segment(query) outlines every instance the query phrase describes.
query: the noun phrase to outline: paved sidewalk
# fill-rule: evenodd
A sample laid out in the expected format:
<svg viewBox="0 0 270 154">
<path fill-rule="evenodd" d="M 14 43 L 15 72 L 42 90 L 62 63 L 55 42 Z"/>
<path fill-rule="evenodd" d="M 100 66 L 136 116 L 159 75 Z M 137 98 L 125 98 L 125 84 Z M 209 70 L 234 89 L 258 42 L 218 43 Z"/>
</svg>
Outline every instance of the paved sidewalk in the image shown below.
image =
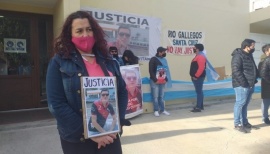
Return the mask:
<svg viewBox="0 0 270 154">
<path fill-rule="evenodd" d="M 132 127 L 124 127 L 124 133 L 121 139 L 124 154 L 217 154 L 264 154 L 270 152 L 270 139 L 269 126 L 262 124 L 260 107 L 261 99 L 255 99 L 249 104 L 248 114 L 249 122 L 254 125 L 260 128 L 259 130 L 250 130 L 248 134 L 243 134 L 234 130 L 233 125 L 233 110 L 234 100 L 213 101 L 204 103 L 206 106 L 204 111 L 200 113 L 190 113 L 191 104 L 171 105 L 167 107 L 172 116 L 161 115 L 160 117 L 156 117 L 152 114 L 144 114 L 131 119 Z M 50 119 L 34 122 L 29 122 L 17 124 L 4 125 L 0 125 L 0 154 L 61 154 L 62 152 L 54 119 Z"/>
</svg>

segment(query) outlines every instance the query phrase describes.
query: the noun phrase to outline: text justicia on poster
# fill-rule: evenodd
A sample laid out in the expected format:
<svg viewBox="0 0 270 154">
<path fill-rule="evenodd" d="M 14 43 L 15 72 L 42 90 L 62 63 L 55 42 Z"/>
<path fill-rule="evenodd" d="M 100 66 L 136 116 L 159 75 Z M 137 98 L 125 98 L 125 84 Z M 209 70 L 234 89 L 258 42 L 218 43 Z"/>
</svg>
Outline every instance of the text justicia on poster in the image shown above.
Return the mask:
<svg viewBox="0 0 270 154">
<path fill-rule="evenodd" d="M 103 87 L 113 87 L 115 86 L 114 79 L 115 78 L 109 78 L 111 77 L 106 78 L 102 77 L 103 78 L 95 78 L 97 77 L 93 78 L 89 77 L 90 78 L 86 77 L 84 78 L 83 79 L 83 84 L 84 88 L 88 88 Z"/>
<path fill-rule="evenodd" d="M 88 11 L 94 18 L 98 20 L 113 21 L 126 23 L 136 25 L 144 25 L 149 26 L 147 19 L 133 16 L 129 16 L 118 14 L 106 13 L 102 12 Z"/>
</svg>

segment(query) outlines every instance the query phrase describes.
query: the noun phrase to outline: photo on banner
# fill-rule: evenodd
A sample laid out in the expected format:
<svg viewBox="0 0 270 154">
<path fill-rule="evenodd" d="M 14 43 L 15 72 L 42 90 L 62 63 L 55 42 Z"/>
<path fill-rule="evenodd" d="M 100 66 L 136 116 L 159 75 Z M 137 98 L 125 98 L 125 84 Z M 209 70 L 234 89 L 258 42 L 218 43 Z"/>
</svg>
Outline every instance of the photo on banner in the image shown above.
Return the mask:
<svg viewBox="0 0 270 154">
<path fill-rule="evenodd" d="M 202 45 L 205 38 L 205 33 L 201 31 L 180 30 L 173 30 L 169 29 L 171 30 L 166 30 L 165 35 L 167 35 L 163 38 L 167 39 L 165 41 L 167 45 L 167 53 L 177 55 L 193 55 L 193 48 L 195 44 L 202 43 Z"/>
<path fill-rule="evenodd" d="M 160 41 L 161 31 L 160 33 L 161 25 L 161 20 L 158 18 L 156 18 L 131 14 L 120 12 L 105 10 L 94 8 L 87 7 L 83 7 L 80 9 L 90 13 L 98 22 L 103 29 L 106 35 L 106 39 L 108 43 L 108 47 L 112 46 L 116 46 L 118 50 L 118 54 L 121 56 L 125 50 L 130 50 L 137 56 L 142 60 L 149 60 L 153 56 L 154 56 L 156 52 L 156 48 L 160 45 Z"/>
<path fill-rule="evenodd" d="M 143 109 L 142 86 L 142 82 L 140 74 L 140 69 L 138 64 L 134 65 L 121 66 L 120 69 L 122 76 L 126 84 L 126 88 L 128 92 L 128 103 L 126 111 L 126 115 L 125 118 L 128 119 L 136 116 L 142 113 L 143 113 Z"/>
</svg>

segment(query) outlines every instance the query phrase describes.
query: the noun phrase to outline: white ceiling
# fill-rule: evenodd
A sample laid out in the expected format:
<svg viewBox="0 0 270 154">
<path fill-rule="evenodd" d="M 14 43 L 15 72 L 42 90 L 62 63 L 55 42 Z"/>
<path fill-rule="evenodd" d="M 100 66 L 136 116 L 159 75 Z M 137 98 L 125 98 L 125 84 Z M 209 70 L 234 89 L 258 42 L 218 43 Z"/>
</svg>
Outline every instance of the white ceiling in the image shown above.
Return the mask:
<svg viewBox="0 0 270 154">
<path fill-rule="evenodd" d="M 20 4 L 33 6 L 37 6 L 49 8 L 53 8 L 56 3 L 59 0 L 0 0 L 0 2 L 2 2 L 14 4 Z"/>
</svg>

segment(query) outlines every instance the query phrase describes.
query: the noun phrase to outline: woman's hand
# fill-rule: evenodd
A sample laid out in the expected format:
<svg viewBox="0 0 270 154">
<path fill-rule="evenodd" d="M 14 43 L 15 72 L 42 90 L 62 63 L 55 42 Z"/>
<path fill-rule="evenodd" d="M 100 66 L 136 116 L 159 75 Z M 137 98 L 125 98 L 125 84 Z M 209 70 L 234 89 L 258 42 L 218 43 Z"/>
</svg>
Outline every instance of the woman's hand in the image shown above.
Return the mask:
<svg viewBox="0 0 270 154">
<path fill-rule="evenodd" d="M 99 148 L 104 147 L 108 144 L 110 144 L 114 142 L 114 138 L 115 140 L 116 138 L 117 133 L 112 133 L 114 134 L 109 134 L 104 136 L 100 136 L 91 138 L 94 142 L 98 143 L 98 149 L 101 149 Z"/>
<path fill-rule="evenodd" d="M 193 80 L 197 80 L 197 78 L 196 77 L 192 77 Z"/>
</svg>

